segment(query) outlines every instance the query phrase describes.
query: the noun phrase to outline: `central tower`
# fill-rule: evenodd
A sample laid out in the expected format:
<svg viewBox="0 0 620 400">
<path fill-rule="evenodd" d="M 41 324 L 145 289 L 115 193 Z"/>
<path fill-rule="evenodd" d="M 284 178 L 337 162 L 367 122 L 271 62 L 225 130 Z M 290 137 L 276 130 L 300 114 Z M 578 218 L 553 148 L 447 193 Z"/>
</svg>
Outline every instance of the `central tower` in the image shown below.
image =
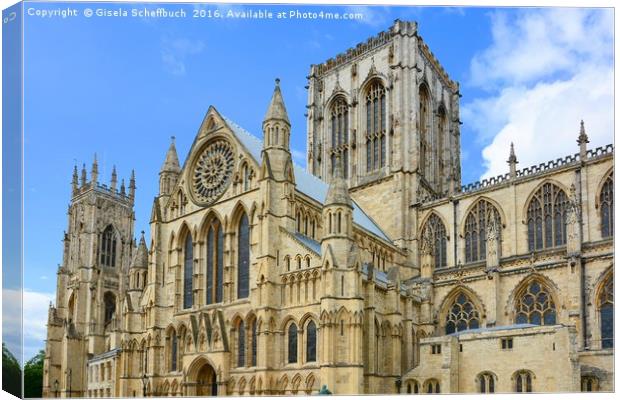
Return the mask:
<svg viewBox="0 0 620 400">
<path fill-rule="evenodd" d="M 459 86 L 447 74 L 418 34 L 416 23 L 396 20 L 390 29 L 319 65 L 312 65 L 308 79 L 307 131 L 308 171 L 329 183 L 334 174 L 336 158 L 341 159 L 344 178 L 353 198 L 360 203 L 394 240 L 405 247 L 416 234 L 409 227 L 409 208 L 427 196 L 438 197 L 458 190 L 460 182 Z"/>
</svg>

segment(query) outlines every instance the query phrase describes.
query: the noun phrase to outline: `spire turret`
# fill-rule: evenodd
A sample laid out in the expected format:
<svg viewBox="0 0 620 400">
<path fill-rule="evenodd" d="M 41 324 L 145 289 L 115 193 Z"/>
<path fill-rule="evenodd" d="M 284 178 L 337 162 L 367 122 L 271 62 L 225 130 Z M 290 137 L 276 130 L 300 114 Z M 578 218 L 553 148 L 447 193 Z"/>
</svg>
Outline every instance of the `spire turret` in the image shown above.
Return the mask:
<svg viewBox="0 0 620 400">
<path fill-rule="evenodd" d="M 91 182 L 94 186 L 95 185 L 97 184 L 98 176 L 98 167 L 97 156 L 95 152 L 94 157 L 94 158 L 91 170 Z"/>
<path fill-rule="evenodd" d="M 135 191 L 136 187 L 135 182 L 135 171 L 132 169 L 129 186 L 129 197 L 132 202 L 135 197 Z"/>
<path fill-rule="evenodd" d="M 87 183 L 87 174 L 85 166 L 85 164 L 84 162 L 81 171 L 81 187 L 84 187 Z"/>
<path fill-rule="evenodd" d="M 587 155 L 587 143 L 589 143 L 589 139 L 587 134 L 586 133 L 585 129 L 584 122 L 585 121 L 581 120 L 580 125 L 580 133 L 578 137 L 577 142 L 579 144 L 580 150 L 580 158 L 583 162 L 584 161 Z"/>
<path fill-rule="evenodd" d="M 263 121 L 264 149 L 277 148 L 289 151 L 290 127 L 290 123 L 280 88 L 280 80 L 276 78 L 274 91 L 269 105 Z"/>
<path fill-rule="evenodd" d="M 284 103 L 282 94 L 280 88 L 280 79 L 276 77 L 274 91 L 266 114 L 263 121 L 276 120 L 281 120 L 285 122 L 290 126 L 290 121 L 288 117 L 287 111 Z"/>
<path fill-rule="evenodd" d="M 127 194 L 126 193 L 125 183 L 124 178 L 121 180 L 120 193 L 123 195 Z"/>
<path fill-rule="evenodd" d="M 507 161 L 508 165 L 509 163 L 510 171 L 510 177 L 515 179 L 516 175 L 516 165 L 518 162 L 515 152 L 514 147 L 514 145 L 511 141 L 510 147 L 510 151 L 509 158 Z"/>
<path fill-rule="evenodd" d="M 171 136 L 171 142 L 169 147 L 163 164 L 160 171 L 160 195 L 170 195 L 176 185 L 181 169 L 175 145 L 175 136 Z"/>
<path fill-rule="evenodd" d="M 112 191 L 116 191 L 117 183 L 117 174 L 115 164 L 113 167 L 111 178 L 111 182 L 110 186 Z"/>
<path fill-rule="evenodd" d="M 334 174 L 330 182 L 325 202 L 326 206 L 339 204 L 341 205 L 345 205 L 352 208 L 352 201 L 347 186 L 346 182 L 343 177 L 342 168 L 342 163 L 339 155 L 336 159 L 336 164 Z"/>
<path fill-rule="evenodd" d="M 145 232 L 141 230 L 141 237 L 137 249 L 136 254 L 133 260 L 132 265 L 133 268 L 148 268 L 148 249 L 146 245 L 145 236 Z"/>
<path fill-rule="evenodd" d="M 78 190 L 78 176 L 77 165 L 74 165 L 72 179 L 72 195 L 73 195 L 77 194 Z"/>
</svg>

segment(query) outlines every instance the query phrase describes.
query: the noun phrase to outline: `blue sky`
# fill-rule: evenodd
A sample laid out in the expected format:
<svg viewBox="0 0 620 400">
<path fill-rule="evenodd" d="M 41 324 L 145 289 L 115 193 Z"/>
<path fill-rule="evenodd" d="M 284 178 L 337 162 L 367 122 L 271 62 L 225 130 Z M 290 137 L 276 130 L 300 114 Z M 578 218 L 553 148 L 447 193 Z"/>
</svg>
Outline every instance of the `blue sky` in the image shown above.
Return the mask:
<svg viewBox="0 0 620 400">
<path fill-rule="evenodd" d="M 43 346 L 47 305 L 54 296 L 57 266 L 62 258 L 62 234 L 66 227 L 73 164 L 90 166 L 95 151 L 98 157 L 100 181 L 108 184 L 113 164 L 126 182 L 133 167 L 137 176 L 136 232 L 147 231 L 151 205 L 158 188 L 158 172 L 173 134 L 182 163 L 209 104 L 257 136 L 273 87 L 274 77 L 279 77 L 292 125 L 291 145 L 297 162 L 304 166 L 306 81 L 310 63 L 320 63 L 390 26 L 394 19 L 418 20 L 420 34 L 453 79 L 461 83 L 461 107 L 462 181 L 467 184 L 481 177 L 505 173 L 510 141 L 514 141 L 521 167 L 578 151 L 575 143 L 581 118 L 585 119 L 592 146 L 613 142 L 613 14 L 607 10 L 593 10 L 384 7 L 356 7 L 353 11 L 365 13 L 362 21 L 287 20 L 283 21 L 247 20 L 162 19 L 82 17 L 83 8 L 105 7 L 101 5 L 70 4 L 81 16 L 67 19 L 25 16 L 25 203 L 25 313 L 33 317 L 26 321 L 25 356 L 26 360 Z M 344 7 L 305 6 L 269 6 L 273 10 L 344 11 Z M 26 7 L 52 10 L 67 5 L 29 3 Z M 184 9 L 191 15 L 192 5 L 168 4 L 167 9 Z M 105 8 L 129 10 L 137 5 L 116 3 Z"/>
</svg>

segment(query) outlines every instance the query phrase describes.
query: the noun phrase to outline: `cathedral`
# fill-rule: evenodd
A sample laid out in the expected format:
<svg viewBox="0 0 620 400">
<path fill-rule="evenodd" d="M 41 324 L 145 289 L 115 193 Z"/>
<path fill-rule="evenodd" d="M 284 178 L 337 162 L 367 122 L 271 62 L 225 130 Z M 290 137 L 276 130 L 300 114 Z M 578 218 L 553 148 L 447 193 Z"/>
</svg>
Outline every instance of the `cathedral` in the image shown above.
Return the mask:
<svg viewBox="0 0 620 400">
<path fill-rule="evenodd" d="M 516 148 L 506 149 L 506 174 L 470 184 L 461 184 L 459 89 L 418 34 L 417 23 L 398 20 L 387 30 L 310 69 L 307 90 L 307 168 L 293 164 L 289 138 L 303 127 L 291 127 L 278 79 L 263 120 L 261 136 L 251 134 L 210 106 L 182 164 L 172 139 L 159 174 L 159 191 L 152 204 L 149 235 L 134 232 L 136 185 L 133 173 L 126 187 L 113 170 L 109 185 L 101 182 L 96 158 L 90 171 L 74 169 L 62 261 L 57 272 L 56 302 L 49 307 L 43 389 L 43 397 L 118 397 L 262 395 L 550 392 L 613 391 L 614 340 L 613 257 L 614 208 L 613 145 L 589 149 L 585 123 L 575 127 L 576 153 L 535 166 L 519 168 Z"/>
</svg>

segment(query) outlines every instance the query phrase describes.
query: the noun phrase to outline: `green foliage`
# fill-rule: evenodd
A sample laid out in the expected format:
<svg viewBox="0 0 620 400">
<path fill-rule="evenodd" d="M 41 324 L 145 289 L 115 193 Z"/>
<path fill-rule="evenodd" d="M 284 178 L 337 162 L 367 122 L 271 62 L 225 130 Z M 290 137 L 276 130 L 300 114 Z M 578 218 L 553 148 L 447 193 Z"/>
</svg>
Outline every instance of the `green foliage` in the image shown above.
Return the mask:
<svg viewBox="0 0 620 400">
<path fill-rule="evenodd" d="M 4 342 L 2 344 L 2 389 L 7 392 L 17 397 L 21 397 L 21 370 L 18 362 L 12 353 L 9 351 Z"/>
<path fill-rule="evenodd" d="M 24 370 L 24 398 L 42 398 L 43 373 L 43 369 L 45 354 L 43 350 L 40 350 L 38 354 L 26 362 Z"/>
</svg>

